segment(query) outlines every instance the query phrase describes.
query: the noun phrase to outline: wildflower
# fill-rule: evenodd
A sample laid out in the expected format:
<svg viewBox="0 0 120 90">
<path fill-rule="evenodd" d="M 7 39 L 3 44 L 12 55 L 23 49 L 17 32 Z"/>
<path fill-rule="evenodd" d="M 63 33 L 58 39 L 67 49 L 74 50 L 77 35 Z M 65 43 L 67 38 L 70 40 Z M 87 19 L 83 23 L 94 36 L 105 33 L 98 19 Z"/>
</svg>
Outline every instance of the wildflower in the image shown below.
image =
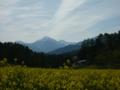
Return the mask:
<svg viewBox="0 0 120 90">
<path fill-rule="evenodd" d="M 1 86 L 3 84 L 1 83 L 0 83 Z"/>
<path fill-rule="evenodd" d="M 76 66 L 73 64 L 72 68 L 74 68 Z"/>
<path fill-rule="evenodd" d="M 61 88 L 66 89 L 66 85 L 65 85 Z"/>
<path fill-rule="evenodd" d="M 70 60 L 69 59 L 65 62 L 68 64 L 70 64 Z"/>
<path fill-rule="evenodd" d="M 7 62 L 7 59 L 5 58 L 2 59 L 4 60 L 2 61 Z"/>
<path fill-rule="evenodd" d="M 14 86 L 17 85 L 16 82 L 12 82 L 13 87 Z"/>
<path fill-rule="evenodd" d="M 59 65 L 59 69 L 62 69 L 61 65 L 60 67 Z"/>
<path fill-rule="evenodd" d="M 44 84 L 40 83 L 39 84 L 40 88 L 44 87 Z"/>
<path fill-rule="evenodd" d="M 31 84 L 29 84 L 30 89 L 34 88 L 33 87 L 33 85 Z"/>
<path fill-rule="evenodd" d="M 24 64 L 24 61 L 22 61 L 22 64 Z"/>
<path fill-rule="evenodd" d="M 4 61 L 0 61 L 1 64 L 4 64 Z"/>
<path fill-rule="evenodd" d="M 17 58 L 15 58 L 14 61 L 17 61 Z"/>
<path fill-rule="evenodd" d="M 28 66 L 24 65 L 25 68 Z"/>
<path fill-rule="evenodd" d="M 25 89 L 27 87 L 27 83 L 24 82 L 23 85 Z"/>
<path fill-rule="evenodd" d="M 60 87 L 60 85 L 58 83 L 56 89 L 59 89 Z"/>
<path fill-rule="evenodd" d="M 20 84 L 21 87 L 24 85 Z"/>
<path fill-rule="evenodd" d="M 35 90 L 37 90 L 37 88 L 32 89 Z"/>
<path fill-rule="evenodd" d="M 64 69 L 68 69 L 68 66 L 66 65 L 65 64 Z"/>
<path fill-rule="evenodd" d="M 63 63 L 64 66 L 67 64 Z"/>
</svg>

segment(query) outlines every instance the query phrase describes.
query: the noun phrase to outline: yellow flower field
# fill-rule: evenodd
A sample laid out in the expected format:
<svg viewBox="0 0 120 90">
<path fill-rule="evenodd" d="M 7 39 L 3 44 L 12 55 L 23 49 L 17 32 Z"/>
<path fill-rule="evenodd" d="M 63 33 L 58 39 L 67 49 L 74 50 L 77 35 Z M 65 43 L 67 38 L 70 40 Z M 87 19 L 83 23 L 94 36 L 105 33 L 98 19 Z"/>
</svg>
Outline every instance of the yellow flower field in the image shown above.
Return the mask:
<svg viewBox="0 0 120 90">
<path fill-rule="evenodd" d="M 64 67 L 59 66 L 61 67 L 59 69 L 55 69 L 49 68 L 51 69 L 39 68 L 34 68 L 26 67 L 26 65 L 22 66 L 18 65 L 13 67 L 9 65 L 9 66 L 0 67 L 0 90 L 120 90 L 120 70 L 108 69 L 105 70 L 101 69 L 79 69 L 77 70 L 70 68 L 64 63 Z M 3 61 L 0 61 L 1 64 L 3 64 L 8 61 L 6 60 L 8 59 L 3 59 Z M 66 63 L 70 63 L 68 59 Z M 18 60 L 16 59 L 15 59 L 16 61 Z M 73 67 L 75 67 L 74 64 Z"/>
<path fill-rule="evenodd" d="M 0 67 L 0 90 L 120 90 L 120 70 L 101 70 L 93 69 L 95 70 L 89 69 L 81 69 L 77 70 L 73 69 L 62 69 L 64 68 L 58 69 L 48 69 L 34 68 L 30 68 L 23 66 L 18 66 L 10 67 L 12 66 L 9 66 L 5 67 Z"/>
</svg>

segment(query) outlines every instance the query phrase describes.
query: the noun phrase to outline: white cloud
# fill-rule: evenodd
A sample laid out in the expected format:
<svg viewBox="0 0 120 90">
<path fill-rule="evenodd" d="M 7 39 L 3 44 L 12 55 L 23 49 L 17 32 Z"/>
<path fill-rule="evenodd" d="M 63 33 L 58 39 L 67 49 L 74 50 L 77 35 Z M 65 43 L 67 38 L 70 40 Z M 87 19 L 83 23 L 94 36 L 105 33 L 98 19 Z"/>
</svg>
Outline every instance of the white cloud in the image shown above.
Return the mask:
<svg viewBox="0 0 120 90">
<path fill-rule="evenodd" d="M 53 0 L 49 1 L 45 0 L 29 0 L 29 2 L 26 0 L 0 0 L 0 39 L 1 37 L 3 41 L 9 40 L 13 40 L 14 41 L 19 39 L 20 40 L 28 42 L 32 42 L 41 38 L 45 36 L 49 36 L 58 40 L 62 38 L 65 40 L 70 40 L 79 41 L 83 40 L 83 38 L 91 36 L 95 36 L 99 33 L 104 31 L 109 32 L 108 30 L 109 30 L 113 31 L 109 28 L 118 29 L 120 28 L 118 23 L 120 23 L 119 18 L 120 20 L 120 11 L 119 13 L 120 4 L 119 6 L 120 1 L 116 0 L 102 0 L 98 1 L 94 0 L 63 0 L 59 1 Z M 110 25 L 108 21 L 110 20 L 111 24 L 115 17 L 116 19 L 117 18 L 115 24 L 110 27 L 108 26 Z M 79 34 L 80 35 L 84 34 L 87 33 L 87 35 L 81 36 L 81 38 L 78 38 Z M 16 38 L 20 33 L 21 37 L 17 38 Z M 103 26 L 105 27 L 100 27 L 99 23 Z M 102 24 L 106 21 L 105 25 Z M 69 35 L 70 36 L 72 37 L 70 39 Z M 11 33 L 13 34 L 8 34 Z"/>
<path fill-rule="evenodd" d="M 0 6 L 2 6 L 9 7 L 14 5 L 20 1 L 21 0 L 0 0 Z"/>
<path fill-rule="evenodd" d="M 19 18 L 32 17 L 41 16 L 36 14 L 32 13 L 34 14 L 19 14 L 18 17 Z"/>
<path fill-rule="evenodd" d="M 54 22 L 56 23 L 65 18 L 68 14 L 72 12 L 72 10 L 73 10 L 82 4 L 84 4 L 82 3 L 86 0 L 62 0 L 62 5 L 61 3 L 60 7 L 55 14 L 54 19 L 56 20 Z"/>
<path fill-rule="evenodd" d="M 77 13 L 72 13 L 71 16 L 69 16 L 67 15 L 73 11 L 76 7 L 74 7 L 75 1 L 76 3 L 79 2 L 75 0 L 73 1 L 71 0 L 71 3 L 70 3 L 63 1 L 63 2 L 60 8 L 58 10 L 56 15 L 55 13 L 55 19 L 56 17 L 55 22 L 56 24 L 52 27 L 52 31 L 51 31 L 50 35 L 55 37 L 59 37 L 63 34 L 68 34 L 75 33 L 84 32 L 84 30 L 86 30 L 91 27 L 95 26 L 98 22 L 103 21 L 108 19 L 113 18 L 117 16 L 120 16 L 119 10 L 118 8 L 117 10 L 118 6 L 115 7 L 116 2 L 115 4 L 114 2 L 114 4 L 109 2 L 110 1 L 104 1 L 99 4 L 92 7 L 93 8 L 89 7 L 88 9 L 84 10 L 77 11 Z M 85 4 L 87 3 L 84 1 L 80 4 L 80 3 L 77 5 Z M 83 8 L 82 6 L 80 7 L 79 5 L 79 8 Z M 67 7 L 67 11 L 66 9 Z M 65 4 L 66 3 L 68 4 Z"/>
<path fill-rule="evenodd" d="M 62 2 L 60 6 L 55 14 L 52 22 L 52 26 L 53 26 L 50 34 L 48 35 L 52 36 L 56 36 L 55 37 L 59 35 L 57 34 L 61 34 L 64 30 L 65 32 L 65 28 L 67 30 L 66 28 L 69 26 L 65 25 L 68 23 L 63 19 L 67 19 L 65 18 L 71 13 L 73 13 L 71 12 L 85 2 L 85 0 L 62 0 Z M 63 20 L 65 21 L 62 21 Z"/>
</svg>

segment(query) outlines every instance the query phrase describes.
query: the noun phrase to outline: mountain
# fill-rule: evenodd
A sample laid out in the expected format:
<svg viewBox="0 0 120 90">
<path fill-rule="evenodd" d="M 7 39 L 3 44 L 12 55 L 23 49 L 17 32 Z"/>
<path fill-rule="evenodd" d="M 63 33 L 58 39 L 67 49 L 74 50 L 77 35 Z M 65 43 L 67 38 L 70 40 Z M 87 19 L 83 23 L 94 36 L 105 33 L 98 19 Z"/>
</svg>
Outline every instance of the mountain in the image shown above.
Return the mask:
<svg viewBox="0 0 120 90">
<path fill-rule="evenodd" d="M 58 48 L 66 46 L 64 44 L 60 43 L 54 39 L 53 39 L 49 37 L 45 36 L 44 38 L 37 41 L 31 44 L 31 45 L 41 49 L 43 52 L 49 52 Z"/>
<path fill-rule="evenodd" d="M 58 54 L 69 53 L 69 54 L 73 53 L 74 52 L 74 53 L 78 52 L 77 49 L 78 51 L 81 47 L 83 41 L 81 41 L 73 45 L 69 45 L 61 48 L 59 48 L 50 52 L 47 53 L 50 54 Z M 91 39 L 95 40 L 98 36 L 92 38 Z M 73 51 L 73 52 L 72 52 L 72 51 Z"/>
<path fill-rule="evenodd" d="M 67 42 L 63 40 L 59 40 L 59 42 L 67 46 L 68 45 L 73 45 L 77 43 L 75 42 Z"/>
<path fill-rule="evenodd" d="M 16 41 L 17 43 L 22 44 L 29 47 L 29 49 L 30 49 L 37 52 L 42 52 L 50 54 L 60 54 L 73 51 L 74 50 L 79 50 L 83 41 L 77 43 L 75 42 L 67 42 L 63 40 L 60 40 L 58 41 L 47 36 L 43 37 L 43 38 L 32 43 L 27 43 L 20 41 Z M 92 39 L 96 40 L 95 39 L 99 36 L 92 38 L 90 39 Z"/>
<path fill-rule="evenodd" d="M 70 45 L 60 48 L 57 49 L 50 52 L 47 53 L 49 54 L 62 54 L 68 52 L 70 52 L 74 50 L 79 50 L 81 46 L 79 45 Z"/>
<path fill-rule="evenodd" d="M 32 43 L 26 43 L 21 41 L 17 41 L 15 42 L 29 47 L 29 49 L 30 49 L 36 52 L 42 52 L 42 50 L 41 49 L 36 47 L 32 45 L 30 44 Z"/>
<path fill-rule="evenodd" d="M 22 44 L 29 47 L 31 50 L 38 52 L 44 52 L 44 53 L 52 51 L 58 48 L 60 48 L 66 46 L 66 45 L 59 42 L 54 39 L 53 39 L 49 37 L 46 36 L 44 37 L 43 38 L 32 43 L 27 43 L 20 41 L 16 41 L 16 43 Z"/>
</svg>

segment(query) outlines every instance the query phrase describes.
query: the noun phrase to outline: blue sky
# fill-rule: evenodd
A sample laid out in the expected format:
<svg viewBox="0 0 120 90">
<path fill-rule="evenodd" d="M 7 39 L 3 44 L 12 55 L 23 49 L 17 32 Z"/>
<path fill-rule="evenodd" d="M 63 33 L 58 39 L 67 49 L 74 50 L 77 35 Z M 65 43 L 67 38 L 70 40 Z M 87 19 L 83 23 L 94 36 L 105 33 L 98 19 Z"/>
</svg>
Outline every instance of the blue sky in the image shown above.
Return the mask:
<svg viewBox="0 0 120 90">
<path fill-rule="evenodd" d="M 120 29 L 120 0 L 0 0 L 0 41 L 3 42 L 12 42 L 21 40 L 22 41 L 27 43 L 31 43 L 44 37 L 44 36 L 48 36 L 57 40 L 64 40 L 72 42 L 77 42 L 81 41 L 85 39 L 94 37 L 100 34 L 100 33 L 104 34 L 105 33 L 111 33 L 118 32 Z"/>
</svg>

